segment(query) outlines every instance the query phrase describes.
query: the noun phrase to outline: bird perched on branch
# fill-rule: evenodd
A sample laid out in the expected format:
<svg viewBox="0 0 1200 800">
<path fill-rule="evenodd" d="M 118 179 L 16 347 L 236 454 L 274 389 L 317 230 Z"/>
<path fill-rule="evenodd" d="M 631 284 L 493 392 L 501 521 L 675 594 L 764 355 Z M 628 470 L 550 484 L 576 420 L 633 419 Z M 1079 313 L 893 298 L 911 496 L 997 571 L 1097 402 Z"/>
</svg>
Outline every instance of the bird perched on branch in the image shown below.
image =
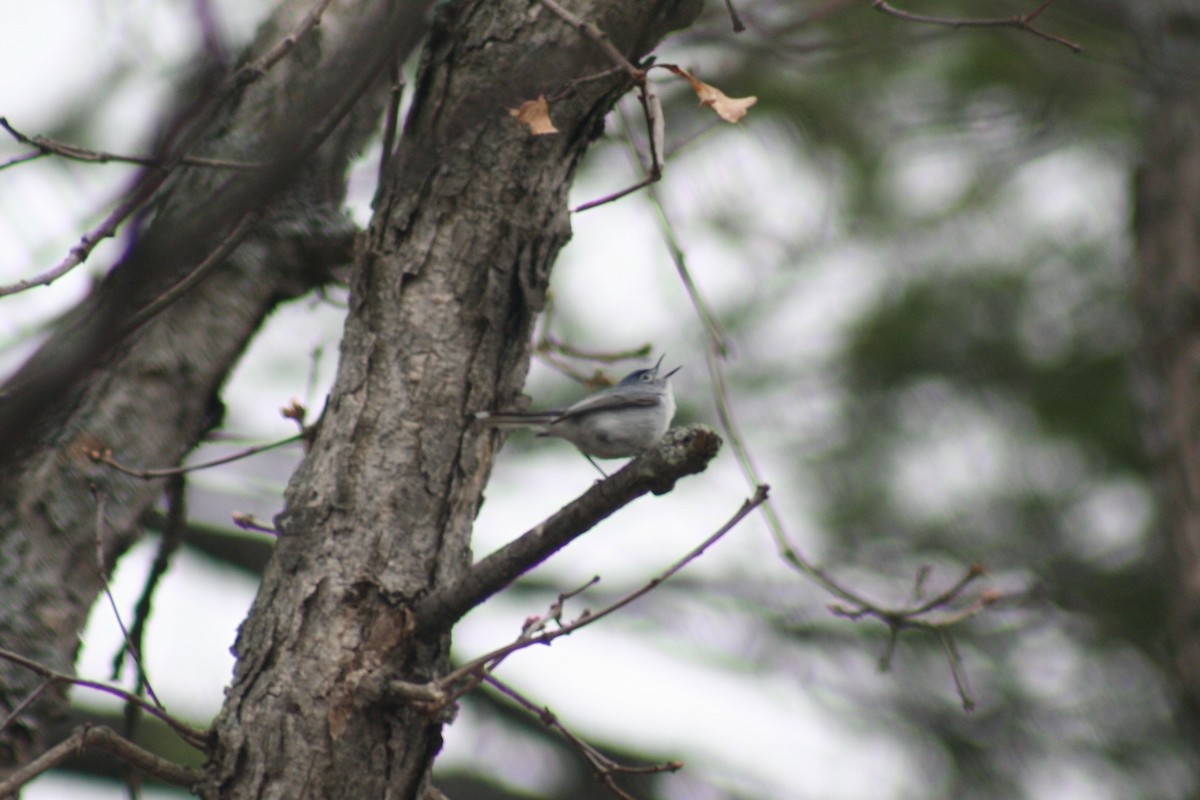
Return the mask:
<svg viewBox="0 0 1200 800">
<path fill-rule="evenodd" d="M 658 442 L 668 430 L 676 409 L 670 378 L 680 367 L 658 376 L 665 353 L 652 368 L 631 372 L 617 384 L 598 391 L 563 409 L 522 412 L 478 412 L 475 418 L 488 425 L 499 428 L 534 428 L 540 436 L 550 436 L 564 439 L 574 444 L 602 474 L 606 475 L 593 458 L 618 458 L 634 456 Z"/>
</svg>

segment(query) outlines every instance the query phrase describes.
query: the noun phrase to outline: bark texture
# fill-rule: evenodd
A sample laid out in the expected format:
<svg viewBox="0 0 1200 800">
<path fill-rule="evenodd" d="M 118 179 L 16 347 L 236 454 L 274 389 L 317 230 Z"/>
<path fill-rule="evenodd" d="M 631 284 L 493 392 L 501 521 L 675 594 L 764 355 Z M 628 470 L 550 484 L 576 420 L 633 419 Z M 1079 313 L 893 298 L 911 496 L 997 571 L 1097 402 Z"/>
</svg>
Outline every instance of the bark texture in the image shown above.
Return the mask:
<svg viewBox="0 0 1200 800">
<path fill-rule="evenodd" d="M 161 492 L 161 481 L 142 481 L 92 463 L 83 453 L 88 448 L 111 448 L 118 461 L 144 467 L 176 464 L 222 416 L 219 388 L 252 335 L 277 303 L 304 292 L 326 278 L 331 258 L 349 260 L 354 229 L 342 212 L 346 163 L 377 125 L 386 86 L 368 92 L 368 97 L 300 169 L 291 164 L 293 180 L 264 183 L 262 174 L 184 168 L 173 174 L 156 204 L 153 217 L 122 262 L 4 389 L 0 412 L 5 430 L 20 432 L 0 438 L 0 639 L 9 648 L 63 672 L 72 672 L 81 631 L 107 571 L 139 535 L 138 521 Z M 331 10 L 323 28 L 298 42 L 294 53 L 256 82 L 245 86 L 193 125 L 205 125 L 192 153 L 263 163 L 275 161 L 279 144 L 271 136 L 297 108 L 314 72 L 345 48 L 344 29 L 361 15 L 346 3 Z M 262 221 L 243 244 L 205 279 L 131 336 L 114 335 L 117 327 L 204 258 L 231 226 L 236 209 L 224 208 L 214 198 L 240 194 L 245 209 L 264 208 Z M 48 694 L 0 734 L 0 770 L 26 761 L 44 747 L 43 732 L 66 710 L 62 688 Z M 19 704 L 40 681 L 33 673 L 0 661 L 0 718 Z M 306 0 L 282 4 L 255 44 L 258 54 L 280 40 L 312 6 Z"/>
<path fill-rule="evenodd" d="M 1135 5 L 1141 30 L 1145 97 L 1142 165 L 1137 179 L 1135 227 L 1138 269 L 1138 303 L 1144 331 L 1143 359 L 1150 373 L 1143 399 L 1146 412 L 1145 437 L 1159 484 L 1164 532 L 1169 545 L 1168 563 L 1173 579 L 1171 632 L 1174 663 L 1182 696 L 1182 716 L 1195 741 L 1200 741 L 1200 2 L 1171 0 Z"/>
<path fill-rule="evenodd" d="M 432 589 L 459 580 L 470 564 L 469 534 L 498 439 L 470 421 L 471 412 L 510 401 L 523 384 L 533 320 L 543 304 L 551 263 L 569 236 L 566 196 L 575 169 L 613 102 L 628 85 L 623 74 L 571 84 L 612 68 L 599 49 L 536 1 L 499 3 L 476 1 L 443 4 L 430 32 L 405 133 L 378 197 L 368 242 L 356 266 L 338 374 L 314 447 L 288 488 L 280 540 L 250 615 L 239 634 L 237 672 L 214 730 L 215 746 L 203 795 L 212 798 L 421 798 L 446 720 L 365 696 L 356 688 L 381 675 L 421 683 L 446 670 L 450 634 L 442 629 L 417 637 L 411 609 Z M 569 9 L 605 30 L 622 53 L 639 58 L 669 30 L 689 23 L 700 10 L 696 0 L 578 0 Z M 550 111 L 560 134 L 534 138 L 505 111 L 544 94 L 555 98 Z"/>
</svg>

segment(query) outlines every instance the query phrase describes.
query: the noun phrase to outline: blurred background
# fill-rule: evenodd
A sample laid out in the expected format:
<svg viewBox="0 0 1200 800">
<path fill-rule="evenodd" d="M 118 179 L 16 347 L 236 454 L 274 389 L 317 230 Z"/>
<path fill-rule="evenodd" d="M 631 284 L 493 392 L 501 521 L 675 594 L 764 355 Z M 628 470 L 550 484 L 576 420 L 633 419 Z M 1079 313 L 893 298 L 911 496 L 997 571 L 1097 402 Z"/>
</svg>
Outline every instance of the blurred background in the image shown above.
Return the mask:
<svg viewBox="0 0 1200 800">
<path fill-rule="evenodd" d="M 1189 748 L 1177 728 L 1167 659 L 1165 555 L 1135 411 L 1130 190 L 1138 152 L 1137 50 L 1112 3 L 1059 0 L 1036 19 L 1038 28 L 1082 45 L 1081 53 L 1021 30 L 926 26 L 878 12 L 868 2 L 737 0 L 747 31 L 735 35 L 721 2 L 655 53 L 734 96 L 759 100 L 737 127 L 719 121 L 665 70 L 652 73 L 666 106 L 667 172 L 655 188 L 573 216 L 574 238 L 560 258 L 527 391 L 539 406 L 567 403 L 589 391 L 568 373 L 622 375 L 667 353 L 682 422 L 718 424 L 718 381 L 706 357 L 714 334 L 691 303 L 668 242 L 676 241 L 697 290 L 712 310 L 728 354 L 717 362 L 737 428 L 793 546 L 856 591 L 888 607 L 937 594 L 977 563 L 987 569 L 947 615 L 989 592 L 1000 601 L 950 628 L 975 711 L 965 712 L 942 638 L 920 630 L 903 633 L 885 671 L 886 626 L 831 613 L 836 599 L 785 563 L 761 514 L 750 518 L 671 582 L 589 630 L 510 657 L 496 674 L 602 750 L 628 763 L 684 761 L 680 773 L 630 777 L 621 784 L 637 798 L 924 798 L 1183 798 L 1197 793 Z M 268 1 L 46 0 L 4 4 L 0 20 L 0 112 L 14 128 L 95 149 L 142 153 L 201 49 L 198 9 L 211 15 L 234 53 L 271 6 Z M 271 538 L 233 527 L 235 511 L 270 521 L 301 452 L 297 445 L 189 476 L 190 539 L 160 588 L 146 638 L 149 679 L 171 713 L 203 726 L 217 713 L 233 662 L 228 649 L 252 599 Z M 719 527 L 754 489 L 728 445 L 707 472 L 617 514 L 461 623 L 455 655 L 465 661 L 515 638 L 524 620 L 597 575 L 601 582 L 567 604 L 568 619 L 643 585 Z M 228 386 L 222 436 L 193 454 L 198 462 L 295 433 L 278 409 L 296 398 L 318 413 L 335 371 L 345 293 L 335 290 L 288 305 L 261 332 Z M 610 797 L 556 735 L 493 690 L 466 696 L 435 769 L 436 784 L 453 799 Z M 133 174 L 131 168 L 42 158 L 0 172 L 0 283 L 10 283 L 51 267 L 108 209 Z M 565 443 L 514 434 L 496 464 L 474 538 L 477 558 L 512 539 L 591 486 L 593 469 Z M 0 299 L 0 371 L 7 375 L 118 256 L 118 240 L 54 286 Z M 572 191 L 576 205 L 639 180 L 644 127 L 636 101 L 625 97 Z M 126 797 L 110 766 L 88 759 L 38 779 L 24 795 L 33 799 Z M 84 637 L 80 674 L 108 680 L 121 637 L 111 606 L 100 602 Z M 154 530 L 120 565 L 112 589 L 127 621 L 158 546 Z M 1037 2 L 914 2 L 909 10 L 946 17 L 1005 17 L 1033 10 Z M 349 213 L 367 223 L 378 152 L 355 164 Z M 118 701 L 75 688 L 79 717 L 120 719 Z M 563 355 L 569 348 L 598 353 L 640 351 L 645 357 L 608 365 Z M 144 723 L 146 746 L 183 760 L 170 735 Z M 29 150 L 0 140 L 0 163 Z M 180 796 L 148 786 L 145 797 Z"/>
</svg>

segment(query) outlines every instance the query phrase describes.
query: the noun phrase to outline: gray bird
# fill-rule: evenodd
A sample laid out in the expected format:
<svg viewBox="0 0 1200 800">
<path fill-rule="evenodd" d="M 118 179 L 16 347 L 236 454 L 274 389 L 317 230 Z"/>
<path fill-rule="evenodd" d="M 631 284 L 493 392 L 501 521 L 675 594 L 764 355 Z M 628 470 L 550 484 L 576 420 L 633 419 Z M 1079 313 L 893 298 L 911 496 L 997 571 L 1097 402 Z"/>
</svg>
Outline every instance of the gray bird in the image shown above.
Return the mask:
<svg viewBox="0 0 1200 800">
<path fill-rule="evenodd" d="M 523 412 L 479 412 L 474 416 L 488 425 L 500 428 L 528 427 L 538 429 L 538 435 L 562 438 L 574 444 L 601 473 L 606 474 L 591 458 L 618 458 L 634 456 L 658 442 L 668 430 L 676 408 L 669 379 L 680 367 L 674 369 L 662 376 L 657 376 L 665 353 L 653 368 L 634 371 L 621 380 L 617 385 L 600 390 L 563 409 Z"/>
</svg>

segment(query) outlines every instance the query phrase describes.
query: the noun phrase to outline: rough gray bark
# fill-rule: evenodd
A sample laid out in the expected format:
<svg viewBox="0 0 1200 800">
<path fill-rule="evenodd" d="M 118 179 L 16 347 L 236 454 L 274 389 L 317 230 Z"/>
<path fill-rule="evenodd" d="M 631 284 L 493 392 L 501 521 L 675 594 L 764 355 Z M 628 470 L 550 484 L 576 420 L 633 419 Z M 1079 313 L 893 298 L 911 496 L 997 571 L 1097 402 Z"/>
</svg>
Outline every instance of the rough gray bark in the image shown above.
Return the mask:
<svg viewBox="0 0 1200 800">
<path fill-rule="evenodd" d="M 446 670 L 450 632 L 441 629 L 418 638 L 410 609 L 429 591 L 459 579 L 470 565 L 469 535 L 498 439 L 470 422 L 471 412 L 509 402 L 523 383 L 533 319 L 542 307 L 552 260 L 570 235 L 565 199 L 575 168 L 628 79 L 622 74 L 570 84 L 611 68 L 599 49 L 537 2 L 475 2 L 447 3 L 431 31 L 404 137 L 379 194 L 369 239 L 356 265 L 338 375 L 314 446 L 288 489 L 280 539 L 254 606 L 238 637 L 236 675 L 214 729 L 215 745 L 202 795 L 212 798 L 418 798 L 423 794 L 445 720 L 362 695 L 356 687 L 381 674 L 407 681 L 425 681 Z M 620 51 L 637 58 L 669 30 L 689 23 L 700 9 L 696 0 L 579 0 L 569 8 L 607 31 Z M 556 97 L 551 109 L 558 135 L 533 137 L 505 111 L 542 94 Z"/>
<path fill-rule="evenodd" d="M 1140 25 L 1145 96 L 1142 164 L 1137 179 L 1135 227 L 1138 269 L 1138 303 L 1144 334 L 1142 357 L 1149 373 L 1142 399 L 1146 417 L 1145 438 L 1156 472 L 1161 503 L 1161 520 L 1170 555 L 1165 561 L 1172 573 L 1172 653 L 1182 699 L 1180 716 L 1195 740 L 1200 742 L 1200 312 L 1200 35 L 1200 2 L 1182 0 L 1130 5 Z"/>
<path fill-rule="evenodd" d="M 274 306 L 324 280 L 339 247 L 347 261 L 354 230 L 342 213 L 346 163 L 377 125 L 386 87 L 378 86 L 301 169 L 291 163 L 288 176 L 193 169 L 176 171 L 158 203 L 154 220 L 95 293 L 5 387 L 0 412 L 8 431 L 0 457 L 0 640 L 9 648 L 68 674 L 73 669 L 81 628 L 102 584 L 97 550 L 107 570 L 136 538 L 140 519 L 161 490 L 161 481 L 142 481 L 91 463 L 83 450 L 110 448 L 123 463 L 147 466 L 175 465 L 221 417 L 219 388 L 247 342 Z M 299 42 L 295 52 L 260 79 L 237 92 L 209 118 L 194 152 L 285 167 L 273 131 L 296 126 L 296 113 L 316 113 L 299 100 L 313 84 L 312 74 L 345 50 L 345 32 L 363 13 L 346 3 L 344 25 L 330 12 L 325 26 Z M 241 211 L 265 207 L 263 221 L 226 262 L 162 313 L 128 337 L 108 336 L 115 324 L 128 318 L 212 250 Z M 64 711 L 64 694 L 60 686 L 0 733 L 0 769 L 22 763 L 41 750 L 47 724 Z M 21 702 L 41 679 L 6 662 L 0 664 L 0 717 Z M 293 29 L 312 3 L 299 0 L 282 4 L 256 44 L 259 53 Z M 225 207 L 215 198 L 241 196 L 242 209 Z M 96 518 L 99 504 L 105 510 L 98 547 Z"/>
</svg>

